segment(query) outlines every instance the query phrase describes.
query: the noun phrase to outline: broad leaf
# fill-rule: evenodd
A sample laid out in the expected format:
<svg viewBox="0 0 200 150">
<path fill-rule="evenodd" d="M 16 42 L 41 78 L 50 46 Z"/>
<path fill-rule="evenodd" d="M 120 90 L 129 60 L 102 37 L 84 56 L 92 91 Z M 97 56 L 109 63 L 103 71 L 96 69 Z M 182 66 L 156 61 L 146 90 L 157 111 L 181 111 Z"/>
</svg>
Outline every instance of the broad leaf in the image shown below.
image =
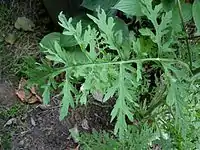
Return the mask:
<svg viewBox="0 0 200 150">
<path fill-rule="evenodd" d="M 175 1 L 173 0 L 161 0 L 161 1 L 163 5 L 163 9 L 164 7 L 165 11 L 169 11 L 172 10 L 175 5 Z"/>
<path fill-rule="evenodd" d="M 115 5 L 118 1 L 119 0 L 102 0 L 104 1 L 100 0 L 83 0 L 83 2 L 81 6 L 82 6 L 90 10 L 95 11 L 97 11 L 95 10 L 99 7 L 105 10 L 106 11 L 108 10 Z"/>
<path fill-rule="evenodd" d="M 114 20 L 115 24 L 113 28 L 114 33 L 115 32 L 122 31 L 123 36 L 122 37 L 124 41 L 126 41 L 128 37 L 129 33 L 129 31 L 128 27 L 122 19 L 116 18 Z"/>
<path fill-rule="evenodd" d="M 197 28 L 197 34 L 200 34 L 200 17 L 199 13 L 200 7 L 200 1 L 199 0 L 195 0 L 192 7 L 193 18 L 196 26 Z"/>
<path fill-rule="evenodd" d="M 183 31 L 182 30 L 182 24 L 179 11 L 178 5 L 175 5 L 173 9 L 172 10 L 172 26 L 174 31 L 177 32 Z M 184 22 L 186 22 L 192 19 L 192 5 L 187 3 L 182 3 L 181 6 L 182 13 Z"/>
<path fill-rule="evenodd" d="M 43 38 L 40 42 L 41 46 L 42 44 L 44 48 L 45 47 L 50 49 L 54 49 L 54 45 L 55 41 L 60 42 L 60 36 L 61 34 L 57 32 L 51 32 L 53 33 L 48 34 L 45 36 Z M 42 48 L 41 48 L 42 51 L 47 50 Z"/>
<path fill-rule="evenodd" d="M 70 47 L 78 45 L 77 41 L 75 40 L 74 36 L 67 35 L 61 34 L 60 37 L 60 45 L 63 47 Z"/>
<path fill-rule="evenodd" d="M 182 10 L 184 22 L 190 21 L 192 18 L 192 5 L 189 3 L 183 3 L 182 6 Z"/>
<path fill-rule="evenodd" d="M 179 32 L 182 31 L 182 26 L 180 17 L 178 7 L 177 6 L 173 8 L 172 13 L 172 25 L 173 29 L 175 32 Z"/>
<path fill-rule="evenodd" d="M 89 61 L 85 54 L 81 51 L 80 47 L 76 46 L 72 47 L 71 47 L 67 49 L 66 50 L 66 56 L 69 63 L 69 65 L 76 65 L 85 63 L 89 62 Z"/>
<path fill-rule="evenodd" d="M 120 0 L 119 3 L 116 4 L 113 8 L 121 11 L 127 14 L 127 15 L 136 16 L 142 16 L 143 14 L 141 10 L 140 1 L 141 0 Z"/>
</svg>

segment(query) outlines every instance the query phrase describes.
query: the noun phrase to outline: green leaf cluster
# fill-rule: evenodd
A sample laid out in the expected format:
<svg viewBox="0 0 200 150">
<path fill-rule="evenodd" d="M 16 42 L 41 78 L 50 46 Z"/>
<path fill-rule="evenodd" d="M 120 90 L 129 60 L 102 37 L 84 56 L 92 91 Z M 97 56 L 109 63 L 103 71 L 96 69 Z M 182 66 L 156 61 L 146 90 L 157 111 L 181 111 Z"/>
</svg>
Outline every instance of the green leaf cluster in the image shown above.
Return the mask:
<svg viewBox="0 0 200 150">
<path fill-rule="evenodd" d="M 156 141 L 164 148 L 169 145 L 178 149 L 198 149 L 200 142 L 199 134 L 200 136 L 199 85 L 199 73 L 194 73 L 193 69 L 198 69 L 199 58 L 199 45 L 194 46 L 193 51 L 187 51 L 186 45 L 179 41 L 180 35 L 175 33 L 182 32 L 182 27 L 179 28 L 182 16 L 184 22 L 193 18 L 197 28 L 197 34 L 199 29 L 197 11 L 199 1 L 197 0 L 192 4 L 186 4 L 181 1 L 180 5 L 171 0 L 169 4 L 164 0 L 160 2 L 145 0 L 122 0 L 118 1 L 111 1 L 103 3 L 97 2 L 95 7 L 100 6 L 106 10 L 99 8 L 95 9 L 96 13 L 87 15 L 86 20 L 77 20 L 73 18 L 67 18 L 61 12 L 59 15 L 59 24 L 64 29 L 62 33 L 52 33 L 44 37 L 40 44 L 41 50 L 45 57 L 41 63 L 36 63 L 30 67 L 28 73 L 31 81 L 40 85 L 43 90 L 43 95 L 44 103 L 49 103 L 51 93 L 58 88 L 62 99 L 60 113 L 61 120 L 67 116 L 69 108 L 73 108 L 79 105 L 87 105 L 90 100 L 88 97 L 98 91 L 103 94 L 102 103 L 107 102 L 112 98 L 115 98 L 115 104 L 111 112 L 111 122 L 115 123 L 114 135 L 120 138 L 120 141 L 112 140 L 109 135 L 105 134 L 103 139 L 110 141 L 110 144 L 102 143 L 97 142 L 97 138 L 92 138 L 91 143 L 98 143 L 108 149 L 109 146 L 121 149 L 148 149 L 149 145 Z M 108 11 L 109 7 L 122 11 L 129 16 L 136 16 L 139 22 L 142 22 L 145 18 L 151 25 L 145 27 L 140 26 L 139 31 L 139 35 L 129 30 L 127 25 L 121 19 L 108 15 Z M 94 10 L 92 2 L 85 0 L 83 5 L 89 9 Z M 134 123 L 139 122 L 140 126 L 132 131 L 128 122 Z M 61 81 L 56 81 L 56 77 L 62 75 Z M 186 55 L 190 54 L 192 56 L 188 59 Z M 78 84 L 81 88 L 76 88 Z M 129 142 L 133 139 L 134 143 Z"/>
</svg>

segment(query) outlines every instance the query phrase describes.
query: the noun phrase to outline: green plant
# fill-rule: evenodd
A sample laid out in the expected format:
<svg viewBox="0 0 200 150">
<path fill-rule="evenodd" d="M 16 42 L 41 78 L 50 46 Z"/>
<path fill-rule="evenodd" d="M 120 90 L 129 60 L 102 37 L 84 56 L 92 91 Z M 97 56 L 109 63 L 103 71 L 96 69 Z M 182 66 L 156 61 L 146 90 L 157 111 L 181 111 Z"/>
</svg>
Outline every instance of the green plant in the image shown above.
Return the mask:
<svg viewBox="0 0 200 150">
<path fill-rule="evenodd" d="M 43 95 L 44 103 L 49 103 L 51 92 L 56 89 L 60 89 L 62 97 L 60 116 L 62 120 L 68 113 L 69 106 L 73 108 L 80 104 L 87 105 L 88 96 L 98 91 L 104 95 L 102 102 L 109 101 L 110 97 L 115 97 L 116 101 L 111 114 L 111 121 L 115 122 L 114 135 L 118 135 L 120 139 L 124 140 L 129 132 L 128 128 L 127 119 L 131 122 L 137 121 L 141 124 L 147 124 L 153 133 L 159 133 L 159 138 L 163 139 L 165 134 L 167 134 L 168 139 L 173 146 L 178 149 L 199 148 L 200 121 L 199 110 L 199 93 L 198 89 L 199 85 L 199 74 L 192 71 L 198 67 L 199 52 L 198 54 L 199 45 L 191 50 L 185 28 L 184 22 L 190 20 L 192 16 L 187 17 L 182 8 L 183 3 L 178 0 L 178 4 L 173 2 L 166 11 L 166 1 L 162 1 L 162 3 L 145 0 L 137 0 L 134 4 L 132 0 L 120 0 L 113 8 L 118 9 L 124 12 L 129 16 L 137 16 L 140 22 L 144 19 L 149 21 L 153 30 L 150 26 L 145 27 L 141 26 L 139 30 L 140 35 L 136 35 L 133 31 L 129 31 L 127 25 L 121 20 L 107 15 L 103 9 L 97 8 L 97 16 L 88 14 L 88 18 L 94 23 L 88 25 L 82 24 L 82 21 L 74 22 L 72 18 L 67 19 L 61 12 L 59 16 L 59 23 L 64 29 L 63 33 L 52 33 L 46 36 L 40 43 L 41 49 L 46 58 L 42 63 L 36 63 L 29 71 L 30 82 L 39 84 L 43 90 Z M 195 9 L 200 5 L 199 1 L 195 1 L 193 5 L 193 16 L 198 30 L 199 27 Z M 174 25 L 178 25 L 177 21 L 174 17 L 183 18 L 179 21 L 183 25 L 183 29 L 177 30 Z M 178 40 L 182 34 L 186 42 L 186 46 Z M 55 80 L 60 74 L 62 77 L 60 81 Z M 178 15 L 174 15 L 176 7 L 179 11 Z M 80 89 L 76 88 L 76 84 L 81 84 Z M 177 45 L 182 45 L 187 48 L 182 48 Z M 134 133 L 135 137 L 141 134 Z M 36 77 L 41 73 L 41 78 Z M 184 57 L 186 53 L 189 57 Z M 133 6 L 138 9 L 132 9 Z M 64 37 L 69 40 L 63 40 Z"/>
<path fill-rule="evenodd" d="M 7 150 L 11 149 L 11 143 L 10 145 L 11 141 L 11 137 L 10 133 L 5 133 L 3 137 L 0 138 L 1 143 L 2 145 L 1 144 L 2 148 L 5 148 L 3 149 Z"/>
<path fill-rule="evenodd" d="M 0 114 L 0 118 L 2 119 L 6 119 L 13 118 L 19 116 L 19 115 L 24 113 L 25 109 L 24 105 L 20 104 L 16 104 L 14 105 L 10 108 L 4 111 L 1 111 Z"/>
<path fill-rule="evenodd" d="M 156 141 L 158 137 L 153 131 L 152 128 L 149 128 L 148 125 L 144 124 L 140 131 L 135 127 L 133 126 L 128 128 L 128 130 L 124 139 L 122 140 L 116 139 L 111 133 L 103 132 L 98 133 L 97 131 L 93 131 L 93 133 L 91 134 L 85 133 L 79 136 L 79 140 L 81 145 L 82 145 L 82 149 L 87 150 L 91 150 L 95 149 L 100 150 L 100 149 L 107 150 L 119 150 L 117 149 L 124 150 L 128 150 L 132 149 L 137 150 L 143 150 L 149 149 L 152 144 L 153 146 L 153 142 L 151 141 Z"/>
</svg>

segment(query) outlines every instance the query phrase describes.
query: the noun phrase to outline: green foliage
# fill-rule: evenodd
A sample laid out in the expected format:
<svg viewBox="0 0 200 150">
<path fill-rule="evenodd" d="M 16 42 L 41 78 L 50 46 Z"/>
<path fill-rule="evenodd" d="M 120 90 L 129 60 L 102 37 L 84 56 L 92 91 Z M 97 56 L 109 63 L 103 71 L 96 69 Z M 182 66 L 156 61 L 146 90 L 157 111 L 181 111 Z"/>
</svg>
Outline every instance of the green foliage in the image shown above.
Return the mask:
<svg viewBox="0 0 200 150">
<path fill-rule="evenodd" d="M 10 109 L 3 111 L 0 112 L 0 118 L 12 118 L 18 116 L 24 112 L 25 110 L 24 105 L 19 104 L 15 104 L 15 105 L 10 108 Z"/>
<path fill-rule="evenodd" d="M 6 150 L 12 149 L 11 148 L 11 142 L 12 142 L 10 133 L 5 133 L 3 137 L 0 138 L 1 142 L 1 147 L 2 147 Z"/>
<path fill-rule="evenodd" d="M 125 137 L 123 140 L 119 140 L 117 139 L 110 133 L 103 132 L 99 133 L 95 131 L 94 130 L 92 134 L 83 134 L 79 136 L 79 140 L 81 145 L 84 150 L 91 150 L 95 149 L 100 150 L 117 150 L 119 149 L 128 150 L 132 149 L 137 150 L 145 150 L 151 147 L 153 140 L 154 142 L 157 138 L 157 135 L 154 133 L 153 132 L 151 128 L 150 128 L 145 124 L 144 124 L 140 131 L 135 127 L 130 127 L 126 133 Z"/>
<path fill-rule="evenodd" d="M 0 138 L 1 148 L 3 148 L 5 150 L 10 150 L 12 146 L 12 137 L 13 129 L 5 129 L 3 126 L 4 123 L 5 125 L 5 120 L 9 120 L 9 119 L 18 117 L 23 114 L 28 110 L 25 109 L 27 109 L 25 105 L 23 104 L 18 103 L 12 106 L 12 107 L 8 109 L 2 110 L 2 109 L 1 107 L 0 116 L 2 130 L 1 128 L 0 133 Z"/>
<path fill-rule="evenodd" d="M 36 63 L 32 65 L 27 73 L 30 78 L 31 83 L 36 83 L 40 85 L 43 90 L 44 103 L 49 103 L 52 90 L 59 89 L 62 98 L 60 114 L 60 119 L 64 119 L 67 114 L 70 107 L 73 108 L 79 105 L 87 105 L 89 100 L 88 96 L 98 91 L 104 94 L 103 102 L 108 102 L 113 96 L 116 101 L 111 113 L 111 122 L 115 123 L 114 136 L 121 138 L 114 140 L 110 135 L 105 133 L 101 134 L 96 133 L 90 136 L 84 136 L 80 142 L 86 146 L 86 149 L 98 149 L 99 145 L 105 149 L 133 149 L 148 149 L 151 144 L 157 142 L 166 149 L 172 148 L 183 149 L 199 148 L 200 139 L 199 137 L 200 133 L 199 90 L 199 74 L 193 74 L 193 68 L 196 69 L 199 64 L 199 58 L 198 45 L 191 53 L 190 49 L 179 46 L 184 44 L 179 41 L 178 32 L 183 34 L 181 25 L 193 18 L 198 29 L 197 8 L 194 4 L 199 3 L 196 1 L 192 4 L 185 4 L 181 1 L 168 3 L 164 0 L 160 2 L 145 0 L 132 1 L 128 0 L 120 0 L 113 5 L 114 1 L 108 1 L 113 4 L 108 6 L 122 11 L 128 15 L 139 17 L 140 23 L 144 17 L 153 26 L 140 26 L 138 35 L 129 30 L 126 24 L 121 20 L 109 15 L 103 9 L 96 9 L 97 15 L 87 14 L 90 23 L 84 25 L 84 20 L 76 21 L 72 18 L 66 18 L 61 12 L 59 15 L 59 24 L 64 28 L 63 33 L 52 33 L 43 38 L 40 44 L 42 53 L 46 56 L 41 63 Z M 137 129 L 130 127 L 127 122 L 134 124 L 135 120 L 141 124 Z M 83 5 L 94 11 L 93 7 L 89 1 L 84 1 Z M 59 82 L 54 79 L 60 75 L 64 75 Z M 81 85 L 80 89 L 76 87 L 77 83 Z M 190 57 L 182 57 L 187 54 Z M 95 6 L 99 5 L 99 0 Z M 108 5 L 106 1 L 103 5 Z"/>
<path fill-rule="evenodd" d="M 134 15 L 138 16 L 142 16 L 143 14 L 141 10 L 140 1 L 141 0 L 134 0 L 136 1 L 130 0 L 120 0 L 119 3 L 117 3 L 114 7 L 114 8 L 123 12 L 129 15 L 135 16 Z"/>
</svg>

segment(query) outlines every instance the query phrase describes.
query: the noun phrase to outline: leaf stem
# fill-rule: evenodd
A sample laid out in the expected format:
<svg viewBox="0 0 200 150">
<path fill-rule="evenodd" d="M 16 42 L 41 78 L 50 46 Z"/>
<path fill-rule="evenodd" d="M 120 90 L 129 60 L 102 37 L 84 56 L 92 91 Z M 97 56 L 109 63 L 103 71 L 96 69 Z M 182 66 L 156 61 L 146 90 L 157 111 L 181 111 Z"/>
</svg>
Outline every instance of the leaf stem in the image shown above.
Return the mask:
<svg viewBox="0 0 200 150">
<path fill-rule="evenodd" d="M 191 74 L 191 71 L 187 64 L 179 60 L 172 59 L 160 58 L 146 58 L 142 59 L 137 59 L 120 61 L 106 62 L 101 62 L 93 63 L 83 64 L 72 66 L 65 67 L 65 69 L 72 69 L 78 67 L 91 67 L 105 65 L 118 65 L 132 63 L 136 63 L 150 61 L 166 62 L 168 62 L 172 63 L 172 62 L 181 64 L 183 66 L 188 69 L 188 70 Z"/>
<path fill-rule="evenodd" d="M 186 29 L 184 22 L 182 11 L 182 9 L 181 5 L 180 0 L 177 0 L 178 4 L 179 12 L 180 17 L 184 32 L 185 32 L 186 36 L 185 39 L 186 37 L 187 52 L 188 50 L 189 64 L 190 70 L 192 70 L 192 62 L 191 51 L 189 45 L 189 41 Z"/>
</svg>

